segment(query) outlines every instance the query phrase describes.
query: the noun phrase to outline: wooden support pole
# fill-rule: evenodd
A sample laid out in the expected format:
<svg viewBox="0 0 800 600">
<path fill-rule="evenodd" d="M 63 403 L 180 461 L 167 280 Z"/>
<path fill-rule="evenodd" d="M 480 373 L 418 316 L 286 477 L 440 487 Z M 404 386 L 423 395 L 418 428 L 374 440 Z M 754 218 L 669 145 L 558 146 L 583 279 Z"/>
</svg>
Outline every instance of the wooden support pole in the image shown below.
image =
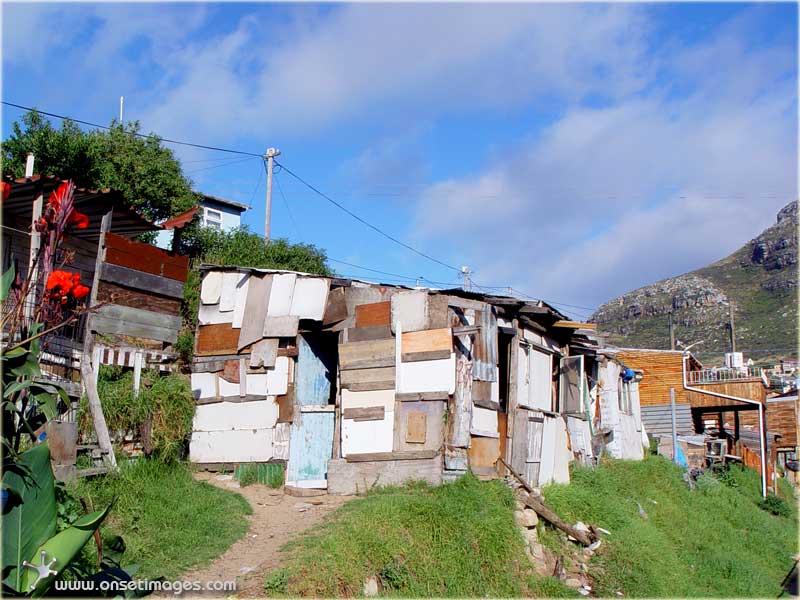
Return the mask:
<svg viewBox="0 0 800 600">
<path fill-rule="evenodd" d="M 94 352 L 94 343 L 91 325 L 92 316 L 91 309 L 96 302 L 102 267 L 105 257 L 105 237 L 110 227 L 113 210 L 105 214 L 102 219 L 93 281 L 88 306 L 90 310 L 86 316 L 86 323 L 84 335 L 84 345 L 81 360 L 81 378 L 86 391 L 88 403 L 100 449 L 103 454 L 104 463 L 114 469 L 118 468 L 97 388 L 97 375 L 99 368 L 93 368 L 92 359 Z"/>
<path fill-rule="evenodd" d="M 528 494 L 523 494 L 520 499 L 525 505 L 531 508 L 541 517 L 557 528 L 563 531 L 574 538 L 582 544 L 586 546 L 591 545 L 593 541 L 588 533 L 576 529 L 564 521 L 553 511 L 542 502 L 535 498 L 532 488 L 527 484 L 522 476 L 517 472 L 501 457 L 499 460 L 508 470 L 521 484 Z"/>
<path fill-rule="evenodd" d="M 134 398 L 138 398 L 141 382 L 141 375 L 143 360 L 143 353 L 142 349 L 137 349 L 134 354 L 134 358 L 133 391 Z"/>
</svg>

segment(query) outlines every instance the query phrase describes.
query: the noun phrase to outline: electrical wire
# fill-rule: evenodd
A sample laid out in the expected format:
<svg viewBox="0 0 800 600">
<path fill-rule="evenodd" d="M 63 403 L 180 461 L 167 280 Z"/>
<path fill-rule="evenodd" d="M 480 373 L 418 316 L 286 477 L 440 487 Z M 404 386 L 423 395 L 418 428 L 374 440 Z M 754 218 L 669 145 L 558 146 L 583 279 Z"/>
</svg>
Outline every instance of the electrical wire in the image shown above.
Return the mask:
<svg viewBox="0 0 800 600">
<path fill-rule="evenodd" d="M 220 164 L 202 167 L 191 171 L 188 171 L 184 174 L 189 175 L 195 173 L 233 165 L 242 163 L 254 160 L 257 157 L 249 157 L 241 159 L 236 159 L 229 161 Z"/>
<path fill-rule="evenodd" d="M 6 101 L 2 101 L 2 105 L 13 107 L 22 110 L 31 111 L 35 111 L 43 115 L 64 120 L 68 120 L 88 126 L 111 131 L 112 127 L 99 124 L 38 109 Z M 161 142 L 203 149 L 221 152 L 244 155 L 255 157 L 262 157 L 262 154 L 230 149 L 187 142 L 159 137 Z M 150 134 L 127 132 L 131 135 L 146 139 L 153 137 L 158 137 Z"/>
<path fill-rule="evenodd" d="M 358 221 L 390 240 L 424 258 L 452 270 L 461 273 L 460 269 L 433 257 L 396 238 L 369 222 L 359 216 L 299 176 L 286 166 L 281 164 L 281 168 L 298 181 L 320 196 L 340 209 Z"/>
</svg>

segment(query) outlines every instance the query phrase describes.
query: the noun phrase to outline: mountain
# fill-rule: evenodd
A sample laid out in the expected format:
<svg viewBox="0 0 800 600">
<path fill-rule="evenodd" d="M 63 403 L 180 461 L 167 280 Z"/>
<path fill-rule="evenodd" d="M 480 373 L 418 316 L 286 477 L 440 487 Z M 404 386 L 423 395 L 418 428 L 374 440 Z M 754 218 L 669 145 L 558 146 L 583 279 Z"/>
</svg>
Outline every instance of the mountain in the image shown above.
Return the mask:
<svg viewBox="0 0 800 600">
<path fill-rule="evenodd" d="M 769 362 L 781 357 L 796 357 L 798 344 L 798 288 L 798 203 L 793 201 L 778 212 L 777 222 L 727 257 L 703 268 L 631 291 L 600 306 L 589 320 L 595 322 L 608 343 L 620 346 L 669 349 L 668 313 L 672 310 L 676 338 L 687 344 L 703 340 L 693 350 L 703 360 L 714 362 L 730 349 L 728 328 L 730 305 L 733 301 L 737 350 L 758 362 Z"/>
</svg>

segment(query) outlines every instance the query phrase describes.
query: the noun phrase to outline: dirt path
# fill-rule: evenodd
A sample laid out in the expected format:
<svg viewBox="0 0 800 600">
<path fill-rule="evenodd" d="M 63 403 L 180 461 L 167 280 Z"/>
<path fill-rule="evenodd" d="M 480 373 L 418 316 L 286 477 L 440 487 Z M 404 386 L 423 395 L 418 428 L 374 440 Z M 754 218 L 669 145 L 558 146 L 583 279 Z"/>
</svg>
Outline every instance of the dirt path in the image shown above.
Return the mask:
<svg viewBox="0 0 800 600">
<path fill-rule="evenodd" d="M 224 489 L 232 489 L 242 495 L 251 505 L 253 512 L 248 518 L 250 526 L 245 536 L 231 546 L 226 552 L 204 568 L 189 572 L 182 576 L 183 581 L 237 581 L 237 597 L 249 598 L 264 596 L 263 582 L 266 575 L 281 564 L 280 548 L 299 533 L 321 522 L 325 516 L 347 501 L 350 497 L 324 495 L 311 497 L 295 497 L 285 494 L 282 489 L 277 490 L 258 484 L 240 488 L 231 475 L 218 475 L 214 473 L 200 472 L 195 474 L 195 478 Z"/>
</svg>

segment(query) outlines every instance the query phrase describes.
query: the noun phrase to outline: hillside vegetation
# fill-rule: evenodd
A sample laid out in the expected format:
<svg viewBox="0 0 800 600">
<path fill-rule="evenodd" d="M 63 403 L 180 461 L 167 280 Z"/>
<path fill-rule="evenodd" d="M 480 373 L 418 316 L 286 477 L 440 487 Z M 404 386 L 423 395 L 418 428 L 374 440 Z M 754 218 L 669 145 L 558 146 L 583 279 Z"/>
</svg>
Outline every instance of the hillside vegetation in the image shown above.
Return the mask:
<svg viewBox="0 0 800 600">
<path fill-rule="evenodd" d="M 775 516 L 760 508 L 760 480 L 756 471 L 735 467 L 722 476 L 702 475 L 692 492 L 682 478 L 683 470 L 661 457 L 653 456 L 641 462 L 609 461 L 596 470 L 581 469 L 573 472 L 571 486 L 548 486 L 544 491 L 547 502 L 566 520 L 594 523 L 610 531 L 590 565 L 590 572 L 595 581 L 595 594 L 613 598 L 618 591 L 629 597 L 777 597 L 781 590 L 780 584 L 792 565 L 797 548 L 797 509 L 788 486 L 780 491 L 791 501 L 783 504 L 791 513 L 784 517 Z M 549 532 L 543 538 L 543 543 L 559 553 L 569 546 L 559 535 Z M 638 503 L 646 513 L 646 518 L 640 517 Z"/>
<path fill-rule="evenodd" d="M 704 341 L 695 349 L 701 360 L 717 360 L 729 347 L 729 305 L 733 301 L 736 329 L 737 349 L 742 350 L 756 361 L 768 362 L 782 356 L 797 356 L 797 232 L 798 223 L 797 202 L 791 202 L 778 213 L 776 223 L 729 256 L 703 268 L 631 291 L 602 305 L 589 320 L 596 322 L 609 343 L 620 346 L 669 349 L 668 313 L 672 311 L 678 339 L 687 342 Z"/>
</svg>

